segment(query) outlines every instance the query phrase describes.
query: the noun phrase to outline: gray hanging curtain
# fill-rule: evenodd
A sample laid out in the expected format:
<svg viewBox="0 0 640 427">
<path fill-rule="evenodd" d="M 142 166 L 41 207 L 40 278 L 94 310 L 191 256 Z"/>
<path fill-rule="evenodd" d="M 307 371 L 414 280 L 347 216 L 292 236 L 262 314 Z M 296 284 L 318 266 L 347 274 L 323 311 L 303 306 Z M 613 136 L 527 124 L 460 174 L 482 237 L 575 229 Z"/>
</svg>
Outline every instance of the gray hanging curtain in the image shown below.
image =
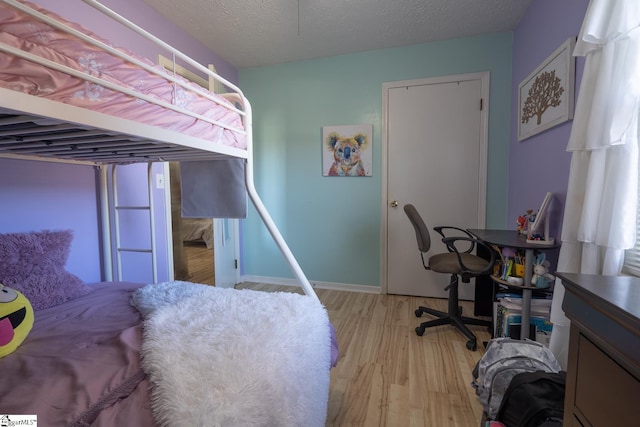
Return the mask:
<svg viewBox="0 0 640 427">
<path fill-rule="evenodd" d="M 180 166 L 180 174 L 182 205 L 182 217 L 187 218 L 246 218 L 247 212 L 247 198 L 244 175 L 245 159 L 219 159 L 221 160 L 191 161 L 182 162 Z"/>
</svg>

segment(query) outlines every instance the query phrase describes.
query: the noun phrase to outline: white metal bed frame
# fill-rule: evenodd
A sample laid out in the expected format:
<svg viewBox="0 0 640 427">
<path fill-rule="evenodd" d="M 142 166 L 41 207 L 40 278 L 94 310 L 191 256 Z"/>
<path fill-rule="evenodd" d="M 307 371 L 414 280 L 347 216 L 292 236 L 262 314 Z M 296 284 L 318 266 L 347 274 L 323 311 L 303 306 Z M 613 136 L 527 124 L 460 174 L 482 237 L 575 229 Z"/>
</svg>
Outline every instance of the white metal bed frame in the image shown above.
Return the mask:
<svg viewBox="0 0 640 427">
<path fill-rule="evenodd" d="M 196 118 L 246 135 L 247 150 L 215 143 L 164 129 L 138 123 L 8 89 L 0 88 L 0 156 L 10 158 L 66 162 L 92 165 L 100 167 L 102 224 L 104 263 L 107 280 L 112 280 L 113 272 L 110 223 L 110 211 L 107 180 L 107 165 L 145 162 L 202 160 L 230 157 L 245 159 L 245 185 L 250 199 L 306 295 L 318 299 L 314 290 L 259 196 L 254 183 L 253 164 L 252 113 L 250 103 L 238 87 L 95 0 L 81 0 L 107 16 L 151 41 L 172 55 L 174 62 L 179 59 L 210 78 L 220 82 L 234 93 L 225 96 L 242 105 L 242 109 L 224 106 L 240 114 L 244 123 L 244 130 L 233 129 L 221 123 L 217 123 L 184 109 L 78 71 L 0 43 L 1 51 L 74 76 Z M 85 41 L 108 51 L 180 86 L 216 102 L 207 91 L 186 85 L 182 80 L 162 74 L 156 69 L 75 30 L 14 0 L 0 0 L 5 3 L 65 32 L 73 34 Z M 47 136 L 48 143 L 41 142 L 42 133 L 54 132 Z"/>
</svg>

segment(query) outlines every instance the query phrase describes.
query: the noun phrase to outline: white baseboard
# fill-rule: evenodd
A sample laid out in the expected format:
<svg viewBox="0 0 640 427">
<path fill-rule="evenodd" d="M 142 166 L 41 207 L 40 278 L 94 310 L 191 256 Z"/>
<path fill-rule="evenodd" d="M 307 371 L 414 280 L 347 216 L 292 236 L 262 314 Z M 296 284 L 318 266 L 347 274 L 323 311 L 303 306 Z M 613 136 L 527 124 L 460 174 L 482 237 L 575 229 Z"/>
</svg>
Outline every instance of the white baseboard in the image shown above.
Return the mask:
<svg viewBox="0 0 640 427">
<path fill-rule="evenodd" d="M 351 284 L 347 284 L 331 282 L 323 282 L 310 280 L 312 287 L 320 289 L 338 290 L 343 291 L 380 294 L 381 292 L 381 288 L 376 286 Z M 261 276 L 242 275 L 240 278 L 241 282 L 251 282 L 287 286 L 299 286 L 298 280 L 294 279 L 280 278 Z"/>
</svg>

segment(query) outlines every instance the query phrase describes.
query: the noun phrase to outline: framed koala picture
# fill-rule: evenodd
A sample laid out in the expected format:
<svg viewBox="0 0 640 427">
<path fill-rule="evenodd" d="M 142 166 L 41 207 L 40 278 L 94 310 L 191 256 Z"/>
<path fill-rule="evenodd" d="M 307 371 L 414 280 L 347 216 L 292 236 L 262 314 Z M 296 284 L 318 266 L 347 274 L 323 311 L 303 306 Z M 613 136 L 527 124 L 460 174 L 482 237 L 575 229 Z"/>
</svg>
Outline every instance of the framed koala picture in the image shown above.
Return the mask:
<svg viewBox="0 0 640 427">
<path fill-rule="evenodd" d="M 359 125 L 325 126 L 322 129 L 322 164 L 323 176 L 372 176 L 372 149 L 373 125 L 369 124 L 361 124 Z"/>
</svg>

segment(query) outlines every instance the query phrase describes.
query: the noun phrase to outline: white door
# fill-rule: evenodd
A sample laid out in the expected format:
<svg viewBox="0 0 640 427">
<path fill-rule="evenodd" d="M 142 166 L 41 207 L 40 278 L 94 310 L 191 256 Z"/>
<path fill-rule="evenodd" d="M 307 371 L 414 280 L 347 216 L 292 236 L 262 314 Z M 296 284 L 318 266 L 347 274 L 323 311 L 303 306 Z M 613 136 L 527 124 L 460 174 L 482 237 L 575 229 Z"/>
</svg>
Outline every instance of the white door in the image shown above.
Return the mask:
<svg viewBox="0 0 640 427">
<path fill-rule="evenodd" d="M 238 267 L 239 258 L 238 237 L 239 220 L 235 219 L 214 219 L 214 235 L 215 285 L 218 287 L 232 287 L 239 282 L 239 271 Z"/>
<path fill-rule="evenodd" d="M 445 275 L 424 270 L 421 262 L 414 231 L 403 209 L 404 205 L 410 203 L 415 205 L 430 230 L 432 245 L 425 257 L 447 250 L 433 227 L 440 225 L 449 225 L 465 228 L 483 228 L 485 223 L 487 132 L 488 102 L 489 73 L 482 73 L 384 84 L 383 88 L 386 128 L 383 152 L 386 157 L 387 170 L 386 191 L 383 195 L 386 244 L 382 251 L 386 254 L 386 287 L 388 293 L 446 298 L 447 293 L 444 289 L 450 279 Z M 473 299 L 474 290 L 472 284 L 460 284 L 461 299 Z"/>
</svg>

